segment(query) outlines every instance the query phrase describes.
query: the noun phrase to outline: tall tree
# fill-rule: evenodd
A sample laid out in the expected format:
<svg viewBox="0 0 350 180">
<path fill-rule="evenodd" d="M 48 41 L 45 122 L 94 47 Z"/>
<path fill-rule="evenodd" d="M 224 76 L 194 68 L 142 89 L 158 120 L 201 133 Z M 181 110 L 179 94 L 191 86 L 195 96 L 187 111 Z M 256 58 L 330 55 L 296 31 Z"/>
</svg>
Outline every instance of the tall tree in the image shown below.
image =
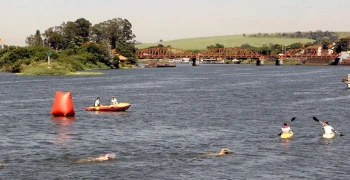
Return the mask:
<svg viewBox="0 0 350 180">
<path fill-rule="evenodd" d="M 44 31 L 43 36 L 45 37 L 44 42 L 45 46 L 47 46 L 54 49 L 58 50 L 64 48 L 64 40 L 62 35 L 52 27 Z"/>
<path fill-rule="evenodd" d="M 35 40 L 34 35 L 31 35 L 27 37 L 25 41 L 28 46 L 34 46 L 35 44 Z"/>
<path fill-rule="evenodd" d="M 104 40 L 102 39 L 106 39 L 110 40 L 107 37 L 106 33 L 104 33 L 104 29 L 106 29 L 105 24 L 106 23 L 98 23 L 100 24 L 95 24 L 92 28 L 91 40 L 96 41 L 94 42 L 100 43 Z"/>
<path fill-rule="evenodd" d="M 348 38 L 342 38 L 336 43 L 335 48 L 337 53 L 339 53 L 343 51 L 347 51 L 350 50 L 350 37 Z"/>
<path fill-rule="evenodd" d="M 37 46 L 43 46 L 43 40 L 41 36 L 41 34 L 39 30 L 37 30 L 34 36 L 34 45 Z"/>
<path fill-rule="evenodd" d="M 82 37 L 84 42 L 86 42 L 90 40 L 90 35 L 91 27 L 91 23 L 87 20 L 83 18 L 82 18 L 75 20 L 76 30 L 76 34 L 77 36 L 81 36 Z"/>
<path fill-rule="evenodd" d="M 74 40 L 75 35 L 76 37 L 77 32 L 77 28 L 76 23 L 69 21 L 66 23 L 62 23 L 62 34 L 66 41 L 70 42 L 70 41 Z"/>
<path fill-rule="evenodd" d="M 104 39 L 108 39 L 111 44 L 112 49 L 115 49 L 117 44 L 125 42 L 134 43 L 134 38 L 137 37 L 133 34 L 132 29 L 132 25 L 127 19 L 115 18 L 95 25 L 92 29 L 93 34 L 92 35 L 93 39 L 97 41 L 98 42 L 103 40 Z"/>
<path fill-rule="evenodd" d="M 28 46 L 43 46 L 44 44 L 42 37 L 39 30 L 38 29 L 34 35 L 32 35 L 28 36 L 25 41 Z"/>
<path fill-rule="evenodd" d="M 324 49 L 328 49 L 328 45 L 331 43 L 330 38 L 326 37 L 325 37 L 323 38 L 322 38 L 321 42 L 323 50 Z"/>
</svg>

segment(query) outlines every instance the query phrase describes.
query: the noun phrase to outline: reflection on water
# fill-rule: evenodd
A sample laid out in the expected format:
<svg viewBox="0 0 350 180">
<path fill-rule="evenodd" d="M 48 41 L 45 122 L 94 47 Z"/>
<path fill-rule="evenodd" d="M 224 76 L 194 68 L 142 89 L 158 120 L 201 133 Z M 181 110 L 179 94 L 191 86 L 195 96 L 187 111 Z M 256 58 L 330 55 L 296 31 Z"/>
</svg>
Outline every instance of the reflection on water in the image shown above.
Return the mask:
<svg viewBox="0 0 350 180">
<path fill-rule="evenodd" d="M 326 145 L 326 147 L 330 147 L 334 139 L 334 138 L 338 138 L 337 137 L 331 138 L 325 138 L 321 137 L 320 139 L 320 143 L 324 145 Z"/>
<path fill-rule="evenodd" d="M 73 116 L 54 116 L 53 115 L 52 120 L 55 124 L 59 124 L 64 126 L 69 125 L 71 125 L 76 118 Z"/>
<path fill-rule="evenodd" d="M 75 119 L 75 117 L 61 117 L 53 116 L 52 119 L 52 121 L 54 125 L 55 134 L 57 135 L 57 139 L 56 137 L 53 143 L 56 144 L 63 144 L 72 139 L 71 134 L 72 134 L 72 130 L 71 127 Z"/>
<path fill-rule="evenodd" d="M 109 115 L 113 116 L 118 115 L 124 115 L 128 113 L 127 111 L 108 111 L 110 112 L 104 111 L 93 111 L 94 114 L 105 115 Z"/>
<path fill-rule="evenodd" d="M 289 151 L 290 149 L 290 143 L 291 139 L 282 139 L 281 137 L 281 144 L 284 150 Z"/>
</svg>

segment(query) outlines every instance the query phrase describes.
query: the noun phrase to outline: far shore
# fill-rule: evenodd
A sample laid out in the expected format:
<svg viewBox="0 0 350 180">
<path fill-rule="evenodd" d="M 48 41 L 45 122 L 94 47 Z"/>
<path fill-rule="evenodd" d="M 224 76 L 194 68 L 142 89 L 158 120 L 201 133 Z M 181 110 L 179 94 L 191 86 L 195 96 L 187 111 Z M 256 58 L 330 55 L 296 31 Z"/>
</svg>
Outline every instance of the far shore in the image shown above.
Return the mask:
<svg viewBox="0 0 350 180">
<path fill-rule="evenodd" d="M 102 72 L 84 72 L 80 71 L 78 72 L 71 72 L 64 74 L 34 74 L 20 73 L 16 73 L 16 75 L 41 75 L 60 76 L 64 75 L 75 76 L 89 76 L 104 75 Z"/>
</svg>

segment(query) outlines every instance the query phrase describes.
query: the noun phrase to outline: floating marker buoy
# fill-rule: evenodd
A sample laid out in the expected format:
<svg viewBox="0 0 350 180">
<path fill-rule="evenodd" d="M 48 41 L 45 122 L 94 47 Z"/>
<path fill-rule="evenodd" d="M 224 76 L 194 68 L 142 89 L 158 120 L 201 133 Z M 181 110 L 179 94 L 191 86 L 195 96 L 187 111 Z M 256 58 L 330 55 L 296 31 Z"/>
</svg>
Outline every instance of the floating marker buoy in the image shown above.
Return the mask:
<svg viewBox="0 0 350 180">
<path fill-rule="evenodd" d="M 51 113 L 54 116 L 74 116 L 75 114 L 74 107 L 73 103 L 72 96 L 71 92 L 56 92 Z"/>
</svg>

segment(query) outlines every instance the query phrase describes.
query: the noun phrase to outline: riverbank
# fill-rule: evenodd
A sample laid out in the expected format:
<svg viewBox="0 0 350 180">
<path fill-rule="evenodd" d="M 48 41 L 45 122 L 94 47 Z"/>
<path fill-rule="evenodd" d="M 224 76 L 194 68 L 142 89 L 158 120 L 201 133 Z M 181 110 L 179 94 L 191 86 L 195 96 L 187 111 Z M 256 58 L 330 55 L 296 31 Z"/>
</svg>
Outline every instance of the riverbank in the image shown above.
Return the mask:
<svg viewBox="0 0 350 180">
<path fill-rule="evenodd" d="M 280 65 L 307 65 L 322 66 L 333 65 L 334 61 L 335 61 L 334 58 L 287 58 L 283 60 Z M 276 65 L 276 59 L 264 59 L 264 61 L 263 65 Z M 251 60 L 247 59 L 239 62 L 238 64 L 256 64 L 256 60 Z M 233 63 L 227 61 L 227 64 Z"/>
<path fill-rule="evenodd" d="M 104 75 L 103 73 L 99 72 L 68 72 L 70 73 L 62 74 L 30 74 L 20 73 L 16 73 L 16 75 L 61 75 L 76 76 L 93 76 L 100 75 Z"/>
<path fill-rule="evenodd" d="M 100 46 L 93 44 L 88 44 L 75 51 L 71 49 L 60 51 L 55 51 L 49 48 L 40 46 L 41 47 L 8 47 L 0 51 L 0 71 L 16 73 L 20 75 L 103 75 L 103 73 L 91 72 L 86 72 L 82 73 L 82 71 L 87 70 L 113 69 L 123 65 L 119 63 L 119 59 L 118 59 L 109 55 L 110 51 L 104 49 Z M 48 55 L 50 58 L 48 61 Z"/>
<path fill-rule="evenodd" d="M 77 70 L 76 70 L 69 65 L 70 64 L 65 64 L 61 62 L 52 62 L 49 64 L 46 62 L 41 61 L 37 62 L 34 62 L 28 65 L 22 65 L 21 70 L 22 71 L 15 74 L 20 75 L 103 75 L 103 73 L 99 72 L 93 72 L 88 70 L 110 69 L 110 68 L 100 62 L 98 65 L 93 66 L 91 65 L 87 66 L 83 66 Z"/>
</svg>

